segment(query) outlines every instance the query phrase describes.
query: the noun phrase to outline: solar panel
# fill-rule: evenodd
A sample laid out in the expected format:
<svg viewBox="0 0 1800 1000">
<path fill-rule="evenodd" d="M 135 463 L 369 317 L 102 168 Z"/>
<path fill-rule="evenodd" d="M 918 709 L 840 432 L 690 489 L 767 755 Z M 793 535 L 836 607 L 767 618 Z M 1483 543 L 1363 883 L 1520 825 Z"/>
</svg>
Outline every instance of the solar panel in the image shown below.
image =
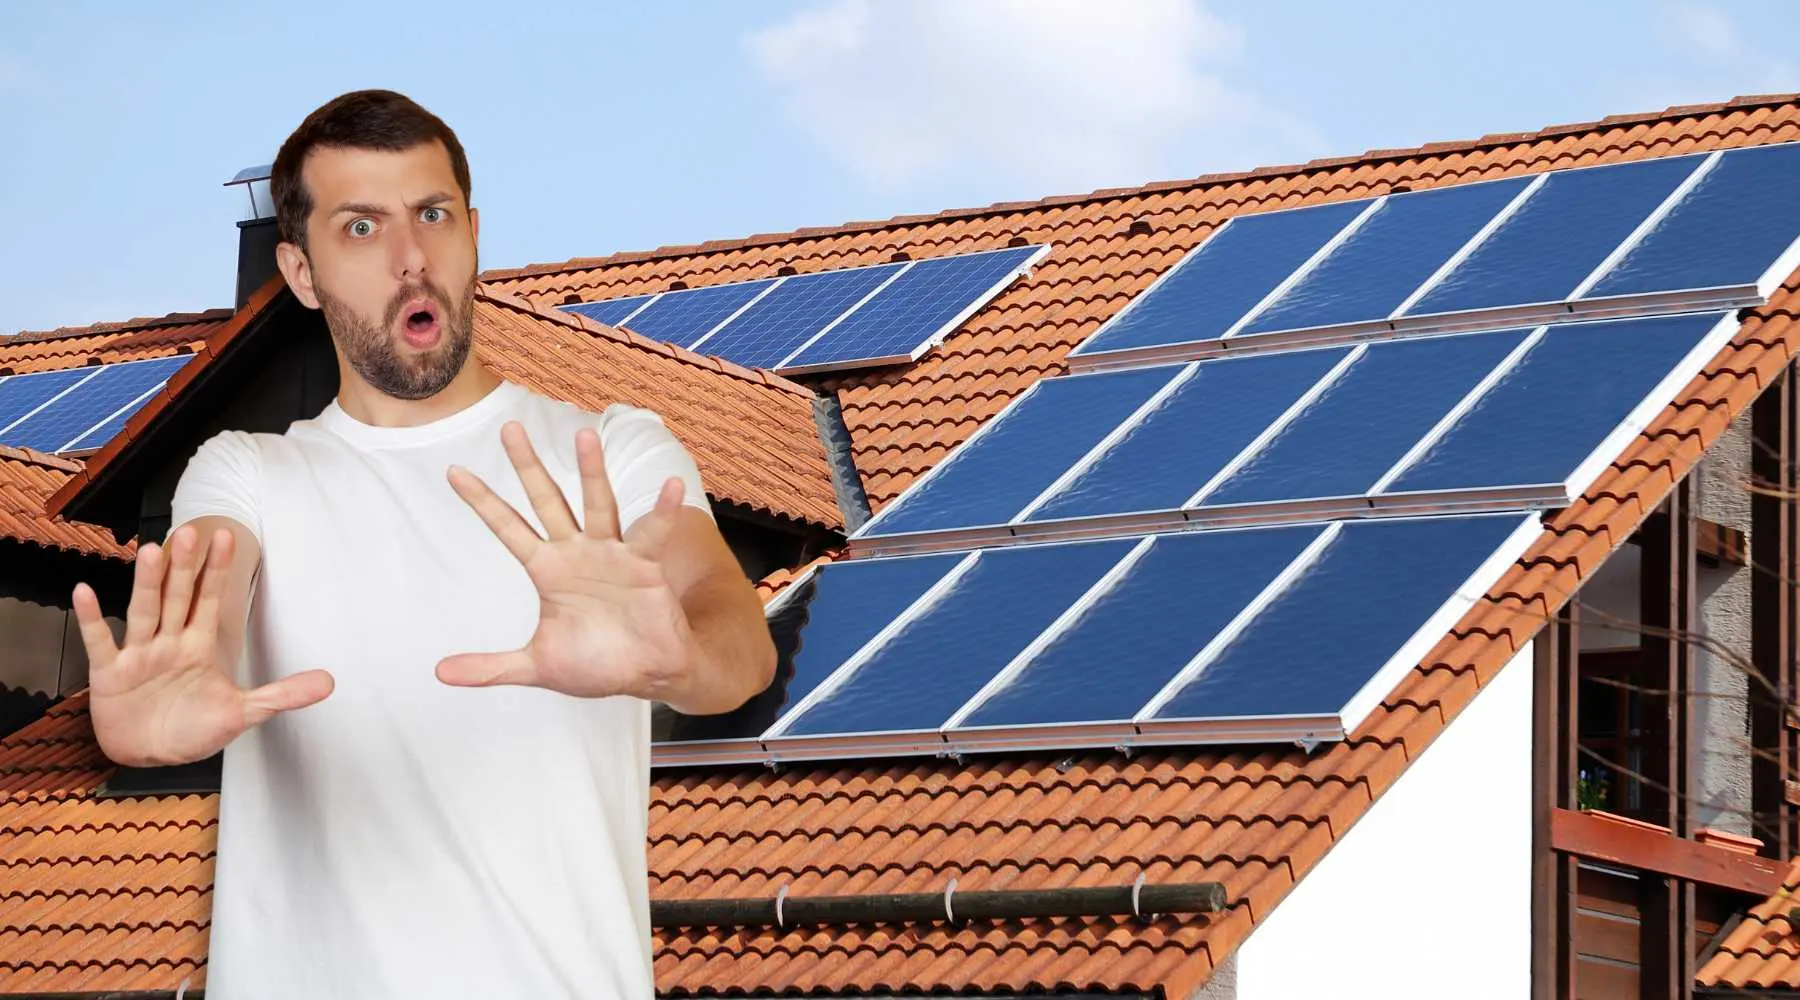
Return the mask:
<svg viewBox="0 0 1800 1000">
<path fill-rule="evenodd" d="M 0 432 L 0 442 L 55 453 L 69 450 L 85 438 L 90 442 L 81 447 L 97 447 L 106 440 L 88 433 L 113 422 L 120 425 L 192 356 L 179 356 L 106 365 L 88 370 L 90 377 L 78 381 L 55 399 Z"/>
<path fill-rule="evenodd" d="M 1800 172 L 1800 144 L 1784 144 L 1733 150 L 1719 155 L 1709 171 L 1588 294 L 1592 298 L 1641 294 L 1668 288 L 1702 288 L 1760 285 L 1759 294 L 1766 298 L 1797 264 L 1791 258 L 1796 232 L 1800 230 L 1800 190 L 1793 181 Z"/>
<path fill-rule="evenodd" d="M 788 277 L 744 312 L 693 347 L 698 351 L 727 358 L 748 367 L 773 369 L 906 266 L 900 262 L 874 266 Z"/>
<path fill-rule="evenodd" d="M 1728 313 L 1697 314 L 1572 324 L 1547 328 L 1541 339 L 1414 465 L 1396 480 L 1388 492 L 1467 490 L 1506 484 L 1563 484 L 1571 479 L 1587 479 L 1600 470 L 1579 471 L 1583 462 L 1607 463 L 1721 347 L 1737 325 Z"/>
<path fill-rule="evenodd" d="M 1153 537 L 1149 548 L 1116 582 L 1036 651 L 1017 662 L 1011 675 L 996 678 L 986 698 L 948 726 L 953 730 L 1122 722 L 1133 717 L 1323 533 L 1323 525 L 1301 526 L 1198 532 Z M 1131 670 L 1103 670 L 1096 666 L 1115 661 L 1129 649 Z"/>
<path fill-rule="evenodd" d="M 1700 311 L 1757 304 L 1800 263 L 1800 193 L 1788 180 L 1800 166 L 1800 144 L 1790 143 L 1553 172 L 1297 209 L 1266 217 L 1232 219 L 1069 355 L 1073 370 L 1181 360 L 1237 350 L 1268 350 L 1287 344 L 1344 342 L 1401 333 L 1522 326 L 1570 318 Z M 1295 259 L 1301 261 L 1271 285 L 1271 276 Z M 1245 275 L 1243 286 L 1217 287 Z"/>
<path fill-rule="evenodd" d="M 1228 472 L 1239 456 L 1276 429 L 1282 416 L 1340 370 L 1350 354 L 1344 347 L 1227 359 L 1192 366 L 1192 375 L 1158 406 L 1150 410 L 1094 462 L 1027 515 L 1031 521 L 1180 509 L 1213 478 Z"/>
<path fill-rule="evenodd" d="M 1632 162 L 1546 175 L 1543 187 L 1462 262 L 1407 311 L 1407 315 L 1427 315 L 1528 304 L 1561 302 L 1571 296 L 1623 241 L 1694 172 L 1703 156 L 1685 156 Z"/>
<path fill-rule="evenodd" d="M 775 279 L 761 280 L 665 293 L 625 322 L 627 328 L 647 336 L 686 347 L 700 340 L 775 283 Z"/>
<path fill-rule="evenodd" d="M 1528 178 L 1510 179 L 1449 187 L 1386 199 L 1346 236 L 1343 242 L 1278 299 L 1241 329 L 1250 334 L 1379 321 L 1396 311 L 1409 296 L 1528 186 Z"/>
<path fill-rule="evenodd" d="M 10 376 L 0 384 L 0 444 L 16 444 L 8 435 L 14 425 L 29 417 L 75 385 L 98 373 L 99 366 Z"/>
<path fill-rule="evenodd" d="M 942 726 L 961 705 L 1124 556 L 1134 543 L 1126 539 L 993 550 L 972 555 L 929 604 L 868 654 L 848 662 L 771 730 L 771 736 L 815 738 L 866 732 L 931 732 Z"/>
<path fill-rule="evenodd" d="M 890 505 L 865 526 L 864 535 L 893 534 L 1006 522 L 1176 376 L 1176 369 L 1139 370 L 1040 381 L 1005 413 L 979 430 L 953 457 L 945 460 L 909 493 L 906 503 Z"/>
<path fill-rule="evenodd" d="M 1048 248 L 1025 246 L 981 253 L 916 261 L 877 294 L 800 352 L 782 362 L 779 370 L 803 373 L 874 364 L 899 363 L 915 359 L 1027 269 Z"/>
<path fill-rule="evenodd" d="M 1198 665 L 1191 680 L 1146 706 L 1142 721 L 1345 715 L 1358 720 L 1399 682 L 1397 674 L 1413 668 L 1518 555 L 1518 543 L 1539 533 L 1535 518 L 1505 514 L 1343 523 L 1321 553 L 1209 660 Z M 1345 712 L 1362 695 L 1359 707 Z"/>
<path fill-rule="evenodd" d="M 653 294 L 632 296 L 624 298 L 595 302 L 573 304 L 562 307 L 567 311 L 584 315 L 598 322 L 611 326 L 620 326 L 631 316 L 658 296 Z"/>
<path fill-rule="evenodd" d="M 1169 270 L 1078 350 L 1078 354 L 1142 348 L 1183 341 L 1204 341 L 1218 339 L 1372 204 L 1360 201 L 1236 217 L 1227 221 L 1204 243 Z"/>
<path fill-rule="evenodd" d="M 1374 344 L 1259 451 L 1199 501 L 1207 507 L 1297 500 L 1312 497 L 1364 496 L 1407 452 L 1524 344 L 1529 331 L 1515 330 Z"/>
<path fill-rule="evenodd" d="M 561 306 L 597 320 L 748 366 L 796 374 L 841 370 L 905 362 L 916 359 L 1049 252 L 1047 246 L 1023 246 L 954 256 L 875 265 Z"/>
</svg>

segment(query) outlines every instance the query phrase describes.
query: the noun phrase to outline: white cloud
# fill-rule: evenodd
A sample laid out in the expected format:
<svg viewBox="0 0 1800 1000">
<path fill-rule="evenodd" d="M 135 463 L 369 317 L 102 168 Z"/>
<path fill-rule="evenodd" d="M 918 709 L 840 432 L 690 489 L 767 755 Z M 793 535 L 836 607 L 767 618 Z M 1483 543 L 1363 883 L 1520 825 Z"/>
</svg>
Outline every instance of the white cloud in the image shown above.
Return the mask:
<svg viewBox="0 0 1800 1000">
<path fill-rule="evenodd" d="M 928 0 L 880 4 L 865 0 L 824 0 L 745 37 L 752 64 L 780 91 L 790 113 L 830 151 L 867 180 L 893 187 L 967 170 L 986 171 L 1048 191 L 1069 191 L 1192 174 L 1218 165 L 1192 163 L 1196 142 L 1255 132 L 1293 139 L 1305 126 L 1269 111 L 1228 83 L 1220 73 L 1244 48 L 1241 34 L 1193 0 Z"/>
</svg>

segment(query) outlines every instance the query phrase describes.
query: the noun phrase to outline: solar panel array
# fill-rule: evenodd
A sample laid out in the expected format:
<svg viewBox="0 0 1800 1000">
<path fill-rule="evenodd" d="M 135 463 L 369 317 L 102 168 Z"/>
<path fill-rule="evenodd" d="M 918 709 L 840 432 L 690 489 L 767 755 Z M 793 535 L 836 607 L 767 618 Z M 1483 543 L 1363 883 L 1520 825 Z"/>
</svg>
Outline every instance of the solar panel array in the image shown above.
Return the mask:
<svg viewBox="0 0 1800 1000">
<path fill-rule="evenodd" d="M 1799 263 L 1791 238 L 1800 226 L 1800 204 L 1791 179 L 1800 172 L 1800 144 L 1790 143 L 1562 171 L 1235 218 L 1220 228 L 1069 356 L 1077 369 L 1183 358 L 1353 335 L 1376 336 L 1409 330 L 1487 328 L 1555 321 L 1571 316 L 1633 315 L 1760 304 Z"/>
<path fill-rule="evenodd" d="M 901 363 L 915 360 L 1042 258 L 1049 247 L 1023 246 L 985 252 L 788 276 L 563 306 L 565 310 L 747 366 L 801 374 Z"/>
<path fill-rule="evenodd" d="M 1037 382 L 851 537 L 851 558 L 811 571 L 770 605 L 771 618 L 799 628 L 790 672 L 745 711 L 657 748 L 660 764 L 1216 742 L 1337 740 L 1354 729 L 1541 534 L 1540 512 L 1578 497 L 1738 330 L 1735 307 L 1762 301 L 1800 262 L 1800 145 L 1788 145 L 1575 170 L 1239 218 L 1220 228 L 1072 354 L 1085 370 Z"/>
<path fill-rule="evenodd" d="M 0 377 L 0 444 L 58 453 L 96 449 L 104 445 L 193 356 L 183 355 L 153 359 Z"/>
</svg>

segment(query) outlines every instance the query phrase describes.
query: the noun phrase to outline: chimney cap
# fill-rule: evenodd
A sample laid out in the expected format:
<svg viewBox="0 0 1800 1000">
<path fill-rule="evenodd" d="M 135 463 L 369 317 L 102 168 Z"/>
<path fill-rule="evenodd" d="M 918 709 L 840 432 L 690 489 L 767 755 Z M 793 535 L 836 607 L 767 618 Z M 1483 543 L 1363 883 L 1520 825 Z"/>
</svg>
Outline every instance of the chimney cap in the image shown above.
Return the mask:
<svg viewBox="0 0 1800 1000">
<path fill-rule="evenodd" d="M 259 180 L 269 180 L 272 176 L 272 164 L 264 164 L 264 165 L 248 167 L 240 171 L 230 180 L 226 182 L 221 186 L 231 186 L 236 184 L 247 183 Z"/>
<path fill-rule="evenodd" d="M 270 179 L 272 175 L 272 164 L 244 168 L 222 186 L 243 185 L 249 199 L 249 208 L 239 224 L 253 223 L 275 218 L 276 213 L 270 186 Z"/>
</svg>

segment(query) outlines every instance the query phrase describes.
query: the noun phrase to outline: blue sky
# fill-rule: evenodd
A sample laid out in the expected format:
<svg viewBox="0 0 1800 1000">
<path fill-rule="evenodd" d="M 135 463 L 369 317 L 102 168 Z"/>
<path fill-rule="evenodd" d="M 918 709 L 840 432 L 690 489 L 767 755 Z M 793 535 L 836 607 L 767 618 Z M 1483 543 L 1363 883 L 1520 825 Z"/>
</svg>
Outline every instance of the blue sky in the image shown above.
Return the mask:
<svg viewBox="0 0 1800 1000">
<path fill-rule="evenodd" d="M 1800 90 L 1800 62 L 1774 43 L 1792 12 L 1778 2 L 1512 2 L 1504 5 L 1322 0 L 1233 4 L 1187 0 L 813 0 L 794 2 L 364 4 L 321 0 L 285 5 L 9 0 L 0 7 L 0 333 L 230 305 L 241 195 L 219 185 L 241 167 L 266 161 L 305 112 L 344 90 L 380 85 L 408 92 L 456 128 L 471 157 L 485 266 L 506 266 L 1080 191 L 1583 120 L 1749 94 Z"/>
</svg>

